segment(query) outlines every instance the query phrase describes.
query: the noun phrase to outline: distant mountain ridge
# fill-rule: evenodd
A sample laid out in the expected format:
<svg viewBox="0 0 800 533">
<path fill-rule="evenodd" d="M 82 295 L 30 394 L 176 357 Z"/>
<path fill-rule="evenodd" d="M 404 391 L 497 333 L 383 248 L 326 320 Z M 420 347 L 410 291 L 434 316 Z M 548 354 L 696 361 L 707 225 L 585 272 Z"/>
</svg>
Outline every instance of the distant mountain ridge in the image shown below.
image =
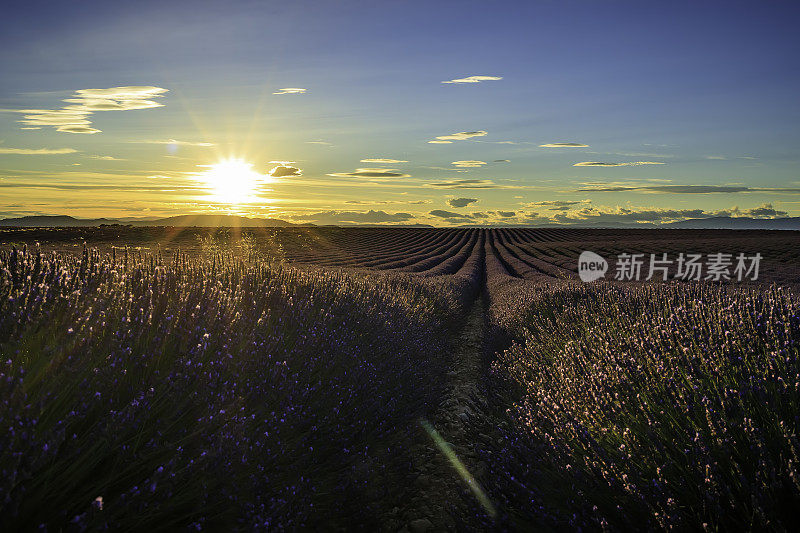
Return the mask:
<svg viewBox="0 0 800 533">
<path fill-rule="evenodd" d="M 87 227 L 98 226 L 102 224 L 119 224 L 123 223 L 117 220 L 103 218 L 91 219 L 77 219 L 73 217 L 65 215 L 45 215 L 41 216 L 27 216 L 0 220 L 0 226 L 5 227 Z"/>
<path fill-rule="evenodd" d="M 267 218 L 253 218 L 233 215 L 199 214 L 197 215 L 183 215 L 161 218 L 130 218 L 111 219 L 105 218 L 81 219 L 66 215 L 25 216 L 0 220 L 0 227 L 90 227 L 114 224 L 138 226 L 217 227 L 290 227 L 313 226 L 315 224 L 296 224 L 279 219 Z M 711 217 L 713 218 L 690 219 L 658 225 L 651 223 L 636 224 L 630 223 L 605 224 L 599 223 L 573 224 L 566 225 L 558 224 L 538 225 L 530 227 L 564 228 L 673 229 L 721 229 L 744 230 L 800 230 L 800 217 L 789 217 L 769 219 L 762 219 L 747 217 Z M 341 226 L 354 227 L 386 227 L 379 224 L 347 224 Z M 391 224 L 398 227 L 433 227 L 426 224 Z M 486 227 L 471 224 L 459 227 Z"/>
<path fill-rule="evenodd" d="M 660 227 L 691 229 L 747 229 L 770 230 L 800 230 L 800 217 L 791 217 L 768 219 L 760 219 L 749 217 L 711 217 L 713 218 L 695 219 L 690 219 L 666 224 Z"/>
<path fill-rule="evenodd" d="M 0 220 L 0 227 L 91 227 L 103 224 L 114 224 L 138 226 L 219 227 L 288 227 L 297 225 L 280 219 L 262 218 L 253 218 L 230 215 L 215 215 L 183 215 L 161 218 L 135 219 L 130 218 L 120 219 L 97 218 L 93 219 L 80 219 L 65 215 L 41 216 L 27 216 Z"/>
</svg>

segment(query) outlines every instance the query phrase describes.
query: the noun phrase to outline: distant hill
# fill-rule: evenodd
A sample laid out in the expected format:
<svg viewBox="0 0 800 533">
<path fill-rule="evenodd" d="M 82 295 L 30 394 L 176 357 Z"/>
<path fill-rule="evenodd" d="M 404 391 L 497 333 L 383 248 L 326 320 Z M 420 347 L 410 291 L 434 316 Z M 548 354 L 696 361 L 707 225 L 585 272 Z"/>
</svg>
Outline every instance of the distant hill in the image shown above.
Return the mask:
<svg viewBox="0 0 800 533">
<path fill-rule="evenodd" d="M 53 216 L 27 216 L 16 218 L 9 218 L 0 220 L 0 227 L 87 227 L 98 226 L 102 224 L 108 224 L 121 223 L 116 220 L 103 218 L 93 219 L 77 219 L 73 217 L 65 215 L 55 215 Z"/>
<path fill-rule="evenodd" d="M 285 227 L 296 225 L 279 219 L 263 218 L 252 218 L 228 215 L 184 215 L 164 218 L 134 219 L 128 218 L 124 220 L 102 218 L 90 219 L 79 219 L 65 215 L 57 215 L 55 216 L 27 216 L 0 220 L 0 227 L 87 227 L 98 226 L 102 224 L 117 224 L 139 226 L 170 226 L 187 227 L 191 226 L 208 227 Z"/>
<path fill-rule="evenodd" d="M 670 228 L 693 229 L 743 229 L 766 230 L 800 230 L 800 217 L 795 217 L 768 219 L 759 219 L 748 217 L 712 217 L 714 218 L 696 219 L 691 219 L 665 224 L 660 227 Z"/>
<path fill-rule="evenodd" d="M 187 227 L 191 226 L 206 227 L 283 227 L 294 226 L 296 225 L 279 219 L 263 218 L 251 218 L 239 216 L 227 215 L 206 215 L 183 215 L 152 220 L 130 221 L 128 223 L 135 226 L 172 226 Z"/>
</svg>

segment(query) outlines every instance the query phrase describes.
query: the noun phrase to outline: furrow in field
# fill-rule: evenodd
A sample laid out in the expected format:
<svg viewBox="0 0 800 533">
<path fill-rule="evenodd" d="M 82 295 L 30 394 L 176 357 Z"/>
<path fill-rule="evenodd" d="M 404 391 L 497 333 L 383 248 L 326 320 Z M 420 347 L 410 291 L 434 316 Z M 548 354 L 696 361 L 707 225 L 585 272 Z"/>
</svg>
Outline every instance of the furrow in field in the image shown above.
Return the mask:
<svg viewBox="0 0 800 533">
<path fill-rule="evenodd" d="M 450 255 L 443 260 L 426 270 L 418 272 L 418 275 L 425 277 L 452 274 L 456 273 L 466 262 L 469 258 L 479 240 L 480 230 L 471 230 L 468 234 L 469 240 L 461 247 L 457 253 Z"/>
</svg>

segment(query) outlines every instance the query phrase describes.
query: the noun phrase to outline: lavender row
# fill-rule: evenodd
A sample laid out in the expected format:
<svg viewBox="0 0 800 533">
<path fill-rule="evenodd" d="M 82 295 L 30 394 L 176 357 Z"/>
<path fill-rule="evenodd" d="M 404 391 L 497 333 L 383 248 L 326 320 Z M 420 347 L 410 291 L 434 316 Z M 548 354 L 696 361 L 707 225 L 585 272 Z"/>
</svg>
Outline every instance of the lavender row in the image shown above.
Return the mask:
<svg viewBox="0 0 800 533">
<path fill-rule="evenodd" d="M 493 443 L 481 450 L 492 471 L 489 486 L 493 497 L 506 508 L 511 523 L 573 528 L 652 529 L 790 529 L 800 497 L 798 464 L 800 407 L 800 302 L 784 290 L 734 289 L 705 284 L 665 284 L 634 286 L 569 283 L 546 284 L 510 279 L 499 272 L 488 280 L 495 339 L 501 346 L 492 368 L 491 387 L 499 404 Z"/>
<path fill-rule="evenodd" d="M 340 494 L 353 490 L 354 472 L 367 446 L 424 413 L 437 399 L 447 359 L 429 354 L 446 353 L 444 323 L 450 319 L 449 289 L 401 276 L 372 276 L 244 262 L 227 253 L 208 258 L 108 257 L 89 250 L 78 256 L 13 250 L 0 253 L 0 523 L 2 530 L 89 528 L 169 527 L 218 528 L 309 528 L 342 512 Z"/>
</svg>

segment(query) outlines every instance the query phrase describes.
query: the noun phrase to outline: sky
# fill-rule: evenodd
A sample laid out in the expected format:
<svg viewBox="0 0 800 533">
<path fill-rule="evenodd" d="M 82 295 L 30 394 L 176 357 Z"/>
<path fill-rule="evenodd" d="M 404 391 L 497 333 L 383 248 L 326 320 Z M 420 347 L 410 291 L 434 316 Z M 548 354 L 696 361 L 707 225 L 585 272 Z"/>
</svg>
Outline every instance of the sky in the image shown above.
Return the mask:
<svg viewBox="0 0 800 533">
<path fill-rule="evenodd" d="M 65 214 L 77 217 L 139 218 L 198 213 L 226 213 L 323 224 L 638 224 L 717 216 L 800 217 L 800 31 L 800 4 L 792 2 L 676 1 L 407 1 L 179 2 L 28 2 L 5 6 L 0 32 L 0 217 Z"/>
</svg>

